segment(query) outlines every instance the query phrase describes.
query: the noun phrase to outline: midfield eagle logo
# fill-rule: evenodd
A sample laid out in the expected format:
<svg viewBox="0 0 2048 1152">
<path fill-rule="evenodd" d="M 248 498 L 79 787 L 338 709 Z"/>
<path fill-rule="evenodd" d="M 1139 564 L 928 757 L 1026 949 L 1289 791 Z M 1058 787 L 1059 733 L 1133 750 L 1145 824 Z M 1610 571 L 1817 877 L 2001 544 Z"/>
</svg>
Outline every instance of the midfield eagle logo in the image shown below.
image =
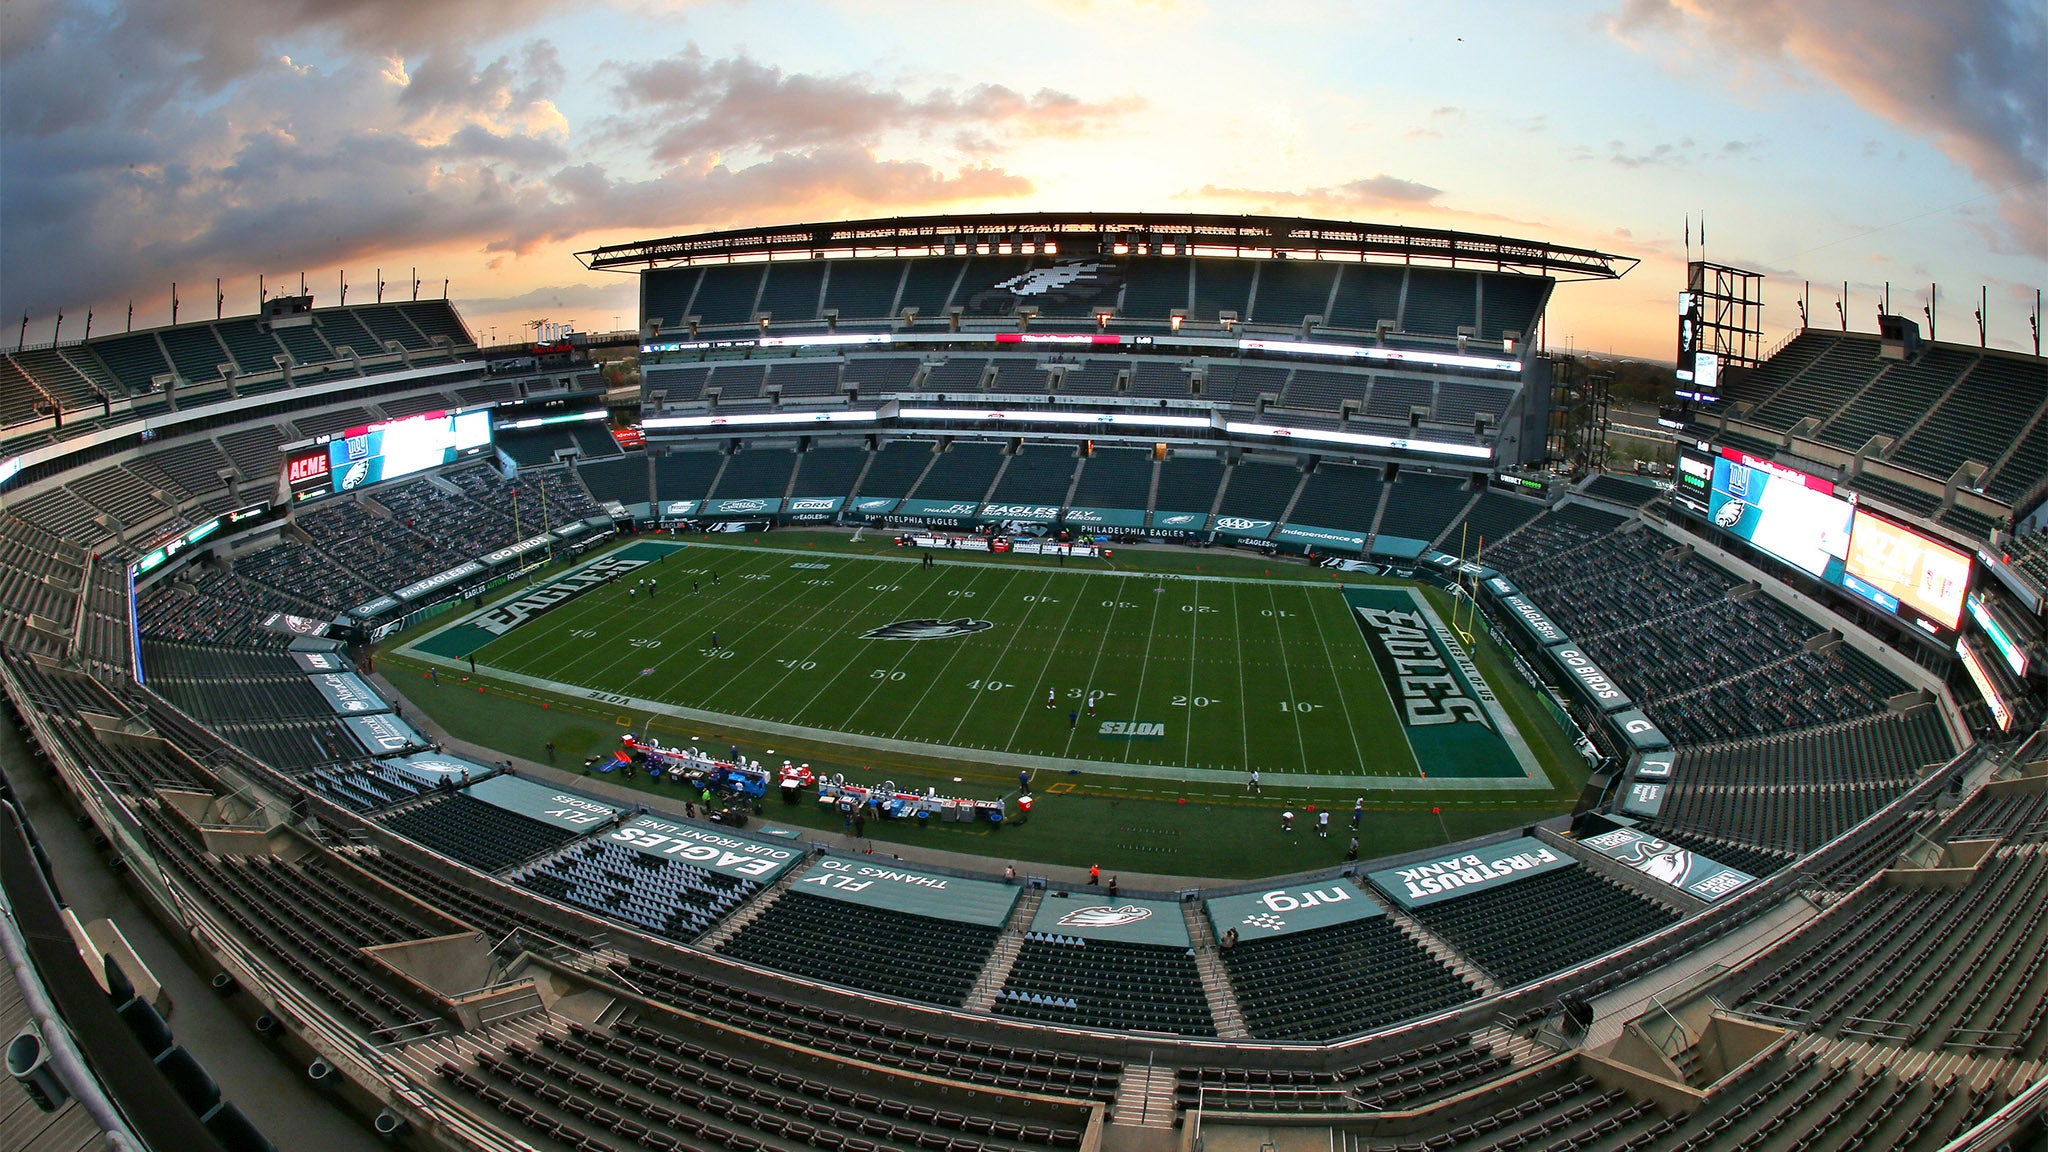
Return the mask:
<svg viewBox="0 0 2048 1152">
<path fill-rule="evenodd" d="M 946 621 L 928 618 L 895 621 L 870 630 L 860 636 L 864 639 L 893 640 L 926 640 L 968 635 L 995 627 L 993 621 L 963 618 Z"/>
</svg>

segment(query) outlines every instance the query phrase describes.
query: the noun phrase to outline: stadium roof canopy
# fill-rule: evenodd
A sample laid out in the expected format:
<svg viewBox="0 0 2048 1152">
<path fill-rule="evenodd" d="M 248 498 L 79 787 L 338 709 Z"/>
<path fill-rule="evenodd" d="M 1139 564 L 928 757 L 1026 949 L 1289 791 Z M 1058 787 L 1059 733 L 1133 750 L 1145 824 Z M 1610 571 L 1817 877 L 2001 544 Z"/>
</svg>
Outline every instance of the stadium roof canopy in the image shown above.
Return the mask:
<svg viewBox="0 0 2048 1152">
<path fill-rule="evenodd" d="M 588 269 L 632 271 L 655 267 L 806 256 L 966 254 L 983 245 L 1000 254 L 1040 253 L 1048 243 L 1058 255 L 1161 254 L 1257 258 L 1368 260 L 1535 273 L 1562 279 L 1617 279 L 1639 263 L 1635 258 L 1529 240 L 1445 230 L 1309 218 L 1189 213 L 1062 213 L 1043 212 L 898 217 L 727 230 L 608 245 L 576 254 Z"/>
</svg>

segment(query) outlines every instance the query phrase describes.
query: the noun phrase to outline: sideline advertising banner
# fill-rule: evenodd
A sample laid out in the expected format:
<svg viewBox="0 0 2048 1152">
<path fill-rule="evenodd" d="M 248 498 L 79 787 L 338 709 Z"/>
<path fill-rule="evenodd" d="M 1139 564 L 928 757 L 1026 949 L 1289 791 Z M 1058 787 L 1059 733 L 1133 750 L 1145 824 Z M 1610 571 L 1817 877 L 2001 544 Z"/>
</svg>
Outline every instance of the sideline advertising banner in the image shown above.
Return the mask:
<svg viewBox="0 0 2048 1152">
<path fill-rule="evenodd" d="M 719 874 L 767 884 L 804 855 L 800 849 L 792 845 L 768 843 L 722 831 L 715 831 L 650 815 L 640 815 L 606 835 L 605 839 L 657 858 L 677 859 Z"/>
<path fill-rule="evenodd" d="M 1178 903 L 1119 896 L 1111 899 L 1106 892 L 1056 892 L 1047 894 L 1034 916 L 1031 930 L 1042 934 L 1098 940 L 1185 948 L 1190 946 L 1185 918 Z"/>
<path fill-rule="evenodd" d="M 1578 862 L 1532 837 L 1522 837 L 1451 856 L 1369 873 L 1367 879 L 1406 910 L 1444 901 L 1472 891 L 1490 890 L 1532 876 L 1576 866 Z"/>
<path fill-rule="evenodd" d="M 338 715 L 363 715 L 394 710 L 368 683 L 352 672 L 332 672 L 311 674 L 307 679 Z"/>
<path fill-rule="evenodd" d="M 610 822 L 618 815 L 619 809 L 591 799 L 552 788 L 517 776 L 500 775 L 478 782 L 463 790 L 465 794 L 505 810 L 572 831 L 586 831 Z"/>
<path fill-rule="evenodd" d="M 307 673 L 344 672 L 353 671 L 353 665 L 345 656 L 338 652 L 305 652 L 295 651 L 290 653 L 291 657 L 300 670 Z"/>
<path fill-rule="evenodd" d="M 1146 514 L 1144 510 L 1105 508 L 1069 507 L 1065 513 L 1062 521 L 1070 527 L 1143 528 L 1146 523 Z"/>
<path fill-rule="evenodd" d="M 1384 910 L 1347 878 L 1337 877 L 1320 883 L 1278 888 L 1269 891 L 1214 898 L 1206 901 L 1206 910 L 1215 933 L 1219 936 L 1235 928 L 1243 938 L 1280 936 L 1383 915 Z"/>
<path fill-rule="evenodd" d="M 824 856 L 795 881 L 795 890 L 842 901 L 940 919 L 996 927 L 1005 925 L 1021 891 L 1020 887 L 989 881 L 937 874 L 868 859 Z"/>
<path fill-rule="evenodd" d="M 353 715 L 340 717 L 344 727 L 370 755 L 380 757 L 394 755 L 431 747 L 431 743 L 404 720 L 390 713 L 368 715 Z"/>
<path fill-rule="evenodd" d="M 1273 540 L 1319 549 L 1342 549 L 1356 552 L 1363 549 L 1366 537 L 1361 533 L 1349 532 L 1291 523 L 1280 525 L 1273 535 Z"/>
<path fill-rule="evenodd" d="M 1570 643 L 1570 636 L 1530 600 L 1519 594 L 1500 596 L 1500 603 L 1510 617 L 1514 620 L 1541 646 L 1551 648 Z"/>
<path fill-rule="evenodd" d="M 1603 712 L 1617 712 L 1631 707 L 1633 702 L 1598 664 L 1575 645 L 1566 644 L 1550 649 L 1550 655 L 1568 679 L 1578 687 L 1580 693 Z"/>
<path fill-rule="evenodd" d="M 1606 719 L 1633 750 L 1640 752 L 1662 751 L 1671 748 L 1670 741 L 1644 712 L 1636 708 L 1628 708 L 1607 715 Z"/>
</svg>

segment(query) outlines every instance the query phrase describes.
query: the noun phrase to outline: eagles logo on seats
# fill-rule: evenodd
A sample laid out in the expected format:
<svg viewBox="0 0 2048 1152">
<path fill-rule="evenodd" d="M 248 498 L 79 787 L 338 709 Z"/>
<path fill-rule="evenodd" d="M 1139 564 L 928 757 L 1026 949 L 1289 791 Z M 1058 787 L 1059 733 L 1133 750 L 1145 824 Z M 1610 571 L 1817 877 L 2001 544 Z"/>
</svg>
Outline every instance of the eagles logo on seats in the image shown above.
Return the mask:
<svg viewBox="0 0 2048 1152">
<path fill-rule="evenodd" d="M 926 640 L 968 635 L 995 627 L 993 621 L 962 618 L 946 621 L 928 618 L 892 622 L 861 634 L 862 639 L 897 640 Z"/>
<path fill-rule="evenodd" d="M 1066 914 L 1056 923 L 1063 927 L 1088 928 L 1110 928 L 1126 926 L 1149 918 L 1152 914 L 1151 910 L 1134 905 L 1113 906 L 1099 905 L 1081 908 Z"/>
</svg>

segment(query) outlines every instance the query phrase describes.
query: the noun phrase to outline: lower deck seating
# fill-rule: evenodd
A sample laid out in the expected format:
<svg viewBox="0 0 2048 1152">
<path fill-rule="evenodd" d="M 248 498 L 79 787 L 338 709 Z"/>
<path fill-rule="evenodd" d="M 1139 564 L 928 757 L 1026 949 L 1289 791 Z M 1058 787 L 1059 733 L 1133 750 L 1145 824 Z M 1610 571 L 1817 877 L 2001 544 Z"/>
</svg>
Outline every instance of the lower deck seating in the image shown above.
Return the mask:
<svg viewBox="0 0 2048 1152">
<path fill-rule="evenodd" d="M 428 848 L 488 873 L 531 858 L 572 839 L 578 834 L 492 805 L 462 793 L 453 793 L 398 812 L 383 819 L 386 826 Z"/>
<path fill-rule="evenodd" d="M 1468 983 L 1450 971 L 1386 917 L 1377 916 L 1278 937 L 1241 939 L 1234 947 L 1220 951 L 1247 1028 L 1255 1038 L 1323 1041 L 1361 1032 L 1460 1003 L 1478 994 Z"/>
<path fill-rule="evenodd" d="M 1959 888 L 1921 888 L 1880 881 L 1804 927 L 1754 968 L 1742 1000 L 1762 1016 L 1849 1038 L 1875 1038 L 1908 1048 L 1967 1051 L 2016 1059 L 2040 1059 L 2048 1049 L 2048 900 L 2048 856 L 2028 849 L 2001 848 L 1982 862 L 1968 884 Z"/>
<path fill-rule="evenodd" d="M 1439 933 L 1509 988 L 1604 954 L 1676 922 L 1678 915 L 1578 866 L 1531 876 L 1493 889 L 1471 893 L 1416 909 L 1414 915 L 1433 931 Z"/>
<path fill-rule="evenodd" d="M 998 1014 L 1076 1026 L 1213 1036 L 1215 1029 L 1191 951 L 1187 949 L 1030 933 L 993 1008 Z"/>
<path fill-rule="evenodd" d="M 612 843 L 597 841 L 573 845 L 559 855 L 527 865 L 511 878 L 522 887 L 569 905 L 630 923 L 655 934 L 682 941 L 690 941 L 760 888 L 757 883 L 712 872 L 681 860 L 660 858 Z"/>
<path fill-rule="evenodd" d="M 953 1006 L 961 1004 L 988 958 L 1000 929 L 869 907 L 791 890 L 744 927 L 719 949 L 728 956 L 814 979 L 910 999 Z"/>
<path fill-rule="evenodd" d="M 1432 1100 L 1454 1095 L 1512 1065 L 1512 1058 L 1486 1042 L 1474 1043 L 1469 1033 L 1458 1033 L 1334 1070 L 1316 1070 L 1228 1067 L 1184 1067 L 1179 1071 L 1175 1091 L 1177 1108 L 1219 1111 L 1291 1112 L 1347 1112 L 1419 1108 Z"/>
</svg>

